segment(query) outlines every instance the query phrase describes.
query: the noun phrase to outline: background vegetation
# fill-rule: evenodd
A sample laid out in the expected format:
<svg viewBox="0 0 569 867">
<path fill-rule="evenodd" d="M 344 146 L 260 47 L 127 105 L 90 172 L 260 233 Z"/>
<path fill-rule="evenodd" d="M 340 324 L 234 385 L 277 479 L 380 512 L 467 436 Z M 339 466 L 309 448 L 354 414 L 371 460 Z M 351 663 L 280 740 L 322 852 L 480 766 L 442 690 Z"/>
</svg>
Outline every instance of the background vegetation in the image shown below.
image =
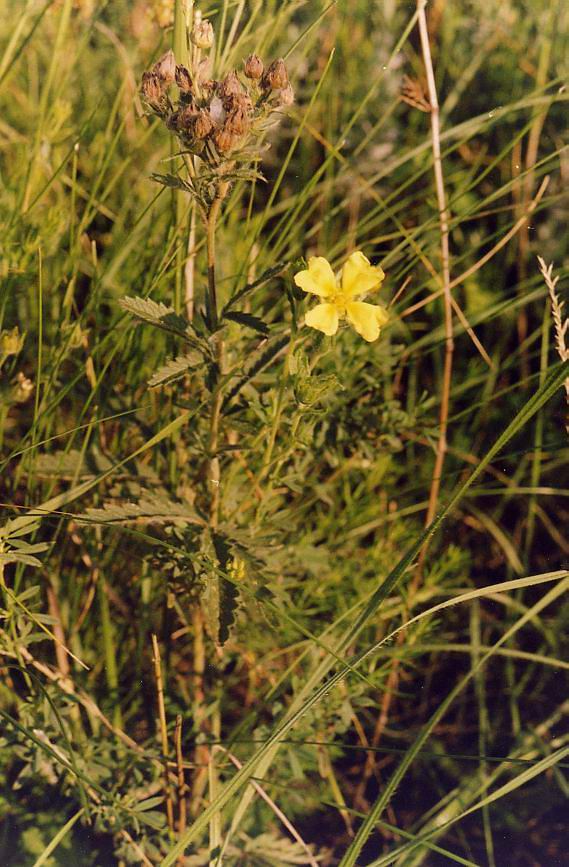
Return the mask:
<svg viewBox="0 0 569 867">
<path fill-rule="evenodd" d="M 207 268 L 201 227 L 191 234 L 191 201 L 152 182 L 151 174 L 176 171 L 168 133 L 144 112 L 138 92 L 141 73 L 172 45 L 173 3 L 106 3 L 101 0 L 2 0 L 0 20 L 0 344 L 1 656 L 0 861 L 12 865 L 216 864 L 239 865 L 567 865 L 567 619 L 567 457 L 562 366 L 556 349 L 548 290 L 535 256 L 554 263 L 561 296 L 567 267 L 566 194 L 569 166 L 565 135 L 568 7 L 563 1 L 434 0 L 427 12 L 439 103 L 444 183 L 449 206 L 454 351 L 446 453 L 438 504 L 452 504 L 426 549 L 423 533 L 433 481 L 444 386 L 445 333 L 441 292 L 441 239 L 429 116 L 415 3 L 240 0 L 202 5 L 216 30 L 215 66 L 220 76 L 254 51 L 269 59 L 285 54 L 297 101 L 263 153 L 263 181 L 235 183 L 218 232 L 218 281 L 222 303 L 255 280 L 238 308 L 257 319 L 226 324 L 232 373 L 227 385 L 222 446 L 222 546 L 208 549 L 201 535 L 210 381 L 198 372 L 168 384 L 164 366 L 180 353 L 180 336 L 136 322 L 118 303 L 125 296 L 153 299 L 185 315 L 192 285 L 195 312 L 203 305 Z M 391 321 L 377 343 L 367 344 L 349 328 L 324 341 L 301 326 L 306 302 L 291 281 L 304 256 L 323 255 L 337 266 L 358 248 L 387 272 L 380 300 L 390 306 Z M 206 612 L 205 639 L 196 612 Z"/>
</svg>

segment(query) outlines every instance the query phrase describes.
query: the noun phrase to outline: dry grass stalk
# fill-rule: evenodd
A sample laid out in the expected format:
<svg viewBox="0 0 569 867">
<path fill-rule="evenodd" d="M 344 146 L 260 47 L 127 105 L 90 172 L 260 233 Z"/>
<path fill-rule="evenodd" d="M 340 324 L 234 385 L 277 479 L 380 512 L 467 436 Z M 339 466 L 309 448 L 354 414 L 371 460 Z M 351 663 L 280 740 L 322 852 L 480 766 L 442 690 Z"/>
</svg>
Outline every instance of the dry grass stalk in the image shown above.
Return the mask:
<svg viewBox="0 0 569 867">
<path fill-rule="evenodd" d="M 174 834 L 174 814 L 172 794 L 170 786 L 168 766 L 168 759 L 169 751 L 162 675 L 160 651 L 156 635 L 152 634 L 153 663 L 155 676 L 157 695 L 157 700 L 161 741 L 164 764 L 164 783 L 166 812 L 169 830 Z"/>
</svg>

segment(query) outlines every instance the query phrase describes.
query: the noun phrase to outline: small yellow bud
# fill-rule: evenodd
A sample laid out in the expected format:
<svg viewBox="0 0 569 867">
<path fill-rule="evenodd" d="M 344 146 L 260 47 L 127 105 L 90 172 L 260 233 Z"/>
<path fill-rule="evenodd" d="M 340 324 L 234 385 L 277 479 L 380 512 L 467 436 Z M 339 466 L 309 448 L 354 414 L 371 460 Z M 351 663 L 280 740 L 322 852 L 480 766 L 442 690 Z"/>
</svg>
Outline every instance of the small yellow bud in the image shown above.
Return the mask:
<svg viewBox="0 0 569 867">
<path fill-rule="evenodd" d="M 194 45 L 200 49 L 207 50 L 212 47 L 214 40 L 214 32 L 212 24 L 207 20 L 196 21 L 191 32 L 191 40 Z"/>
<path fill-rule="evenodd" d="M 6 358 L 13 355 L 18 355 L 24 346 L 25 334 L 20 334 L 17 325 L 10 331 L 4 331 L 0 332 L 0 357 Z"/>
<path fill-rule="evenodd" d="M 33 392 L 34 386 L 32 381 L 24 375 L 24 373 L 20 371 L 17 375 L 13 392 L 13 400 L 17 403 L 23 403 L 27 401 Z"/>
</svg>

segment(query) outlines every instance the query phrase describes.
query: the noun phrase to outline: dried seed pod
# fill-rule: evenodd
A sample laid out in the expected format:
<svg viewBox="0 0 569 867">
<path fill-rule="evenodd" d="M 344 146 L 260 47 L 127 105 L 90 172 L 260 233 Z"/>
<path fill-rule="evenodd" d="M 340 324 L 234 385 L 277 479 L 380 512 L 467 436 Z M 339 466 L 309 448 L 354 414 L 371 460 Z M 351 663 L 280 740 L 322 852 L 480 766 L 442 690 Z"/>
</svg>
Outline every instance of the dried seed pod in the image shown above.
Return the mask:
<svg viewBox="0 0 569 867">
<path fill-rule="evenodd" d="M 244 94 L 244 89 L 235 71 L 231 71 L 227 75 L 221 82 L 218 89 L 219 95 L 223 102 L 230 99 L 234 96 L 238 96 Z"/>
<path fill-rule="evenodd" d="M 192 43 L 200 49 L 205 50 L 209 49 L 212 47 L 214 40 L 214 32 L 212 24 L 207 20 L 198 20 L 195 23 L 190 36 Z"/>
<path fill-rule="evenodd" d="M 176 113 L 176 129 L 179 131 L 193 131 L 194 122 L 198 112 L 196 108 L 193 104 L 188 104 Z"/>
<path fill-rule="evenodd" d="M 202 140 L 208 137 L 214 129 L 214 124 L 208 111 L 202 109 L 195 117 L 193 123 L 193 132 L 195 139 Z"/>
<path fill-rule="evenodd" d="M 158 74 L 152 71 L 147 71 L 143 73 L 141 87 L 141 93 L 144 100 L 155 110 L 160 110 L 163 106 L 165 94 L 165 86 Z"/>
<path fill-rule="evenodd" d="M 295 96 L 294 91 L 292 87 L 289 83 L 286 87 L 281 90 L 279 95 L 280 101 L 281 106 L 287 107 L 293 104 Z"/>
<path fill-rule="evenodd" d="M 229 131 L 237 137 L 241 137 L 246 134 L 250 127 L 250 121 L 246 111 L 241 107 L 237 107 L 228 114 L 225 124 L 225 130 Z"/>
<path fill-rule="evenodd" d="M 183 93 L 190 93 L 192 89 L 192 79 L 189 70 L 185 67 L 181 65 L 177 65 L 175 72 L 175 80 L 179 90 Z"/>
<path fill-rule="evenodd" d="M 223 104 L 225 109 L 228 114 L 235 111 L 239 110 L 247 114 L 253 114 L 253 104 L 251 98 L 245 93 L 240 94 L 232 94 L 225 99 Z"/>
<path fill-rule="evenodd" d="M 264 71 L 264 66 L 263 62 L 259 56 L 255 54 L 253 54 L 248 57 L 244 63 L 244 73 L 249 79 L 258 80 L 262 78 Z"/>
<path fill-rule="evenodd" d="M 264 88 L 268 90 L 281 90 L 287 87 L 289 83 L 288 75 L 284 61 L 281 59 L 277 59 L 271 63 L 263 77 L 262 83 Z"/>
<path fill-rule="evenodd" d="M 172 50 L 168 50 L 157 62 L 153 67 L 152 70 L 164 83 L 168 85 L 173 83 L 175 79 L 176 67 L 176 62 Z"/>
<path fill-rule="evenodd" d="M 221 154 L 229 153 L 238 143 L 238 139 L 231 130 L 224 127 L 216 130 L 213 136 L 213 140 L 217 151 Z"/>
</svg>

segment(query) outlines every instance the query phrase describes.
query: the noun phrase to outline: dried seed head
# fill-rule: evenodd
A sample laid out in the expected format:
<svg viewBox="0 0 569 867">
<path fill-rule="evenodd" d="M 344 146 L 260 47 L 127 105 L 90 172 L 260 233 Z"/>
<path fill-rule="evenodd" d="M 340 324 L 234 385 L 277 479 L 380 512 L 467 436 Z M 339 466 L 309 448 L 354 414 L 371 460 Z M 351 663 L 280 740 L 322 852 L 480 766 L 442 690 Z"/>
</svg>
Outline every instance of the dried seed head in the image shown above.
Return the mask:
<svg viewBox="0 0 569 867">
<path fill-rule="evenodd" d="M 179 90 L 183 93 L 190 93 L 192 89 L 192 79 L 189 70 L 185 67 L 181 65 L 177 65 L 175 72 L 175 80 Z"/>
<path fill-rule="evenodd" d="M 212 47 L 214 40 L 214 31 L 211 23 L 207 20 L 197 20 L 194 25 L 190 37 L 193 44 L 200 49 L 205 50 L 209 49 Z"/>
<path fill-rule="evenodd" d="M 173 83 L 175 79 L 176 67 L 176 62 L 172 50 L 167 51 L 153 67 L 152 70 L 164 83 L 168 85 Z"/>
<path fill-rule="evenodd" d="M 195 139 L 202 140 L 208 137 L 214 129 L 214 124 L 209 113 L 205 110 L 201 110 L 195 117 L 193 123 L 193 132 Z"/>
<path fill-rule="evenodd" d="M 228 113 L 238 110 L 240 110 L 245 113 L 253 113 L 253 104 L 251 99 L 245 92 L 240 94 L 232 94 L 225 99 L 223 104 L 226 111 Z"/>
<path fill-rule="evenodd" d="M 295 99 L 294 91 L 290 83 L 280 91 L 280 103 L 283 107 L 287 107 L 293 104 Z"/>
<path fill-rule="evenodd" d="M 244 94 L 244 90 L 235 71 L 231 71 L 227 75 L 221 82 L 219 86 L 219 95 L 224 103 L 227 100 L 234 96 L 238 96 Z"/>
<path fill-rule="evenodd" d="M 230 132 L 236 136 L 241 137 L 245 135 L 249 129 L 250 125 L 250 121 L 246 110 L 242 107 L 238 107 L 229 113 L 225 123 L 225 130 Z"/>
<path fill-rule="evenodd" d="M 287 87 L 289 83 L 288 75 L 284 61 L 281 58 L 272 62 L 265 73 L 262 83 L 265 89 L 276 90 L 281 90 Z"/>
<path fill-rule="evenodd" d="M 259 56 L 255 54 L 253 54 L 248 57 L 244 63 L 244 72 L 247 77 L 254 80 L 258 80 L 262 78 L 264 71 L 264 66 L 263 62 Z"/>
<path fill-rule="evenodd" d="M 190 103 L 174 114 L 176 118 L 175 127 L 178 131 L 188 131 L 193 130 L 194 121 L 198 113 L 198 111 L 194 105 Z"/>
<path fill-rule="evenodd" d="M 216 130 L 213 136 L 213 140 L 217 151 L 221 154 L 229 153 L 238 143 L 238 137 L 229 129 L 223 127 Z"/>
<path fill-rule="evenodd" d="M 157 73 L 150 71 L 143 72 L 141 87 L 141 93 L 144 100 L 154 109 L 159 110 L 163 104 L 165 93 L 165 87 L 164 83 Z"/>
</svg>

